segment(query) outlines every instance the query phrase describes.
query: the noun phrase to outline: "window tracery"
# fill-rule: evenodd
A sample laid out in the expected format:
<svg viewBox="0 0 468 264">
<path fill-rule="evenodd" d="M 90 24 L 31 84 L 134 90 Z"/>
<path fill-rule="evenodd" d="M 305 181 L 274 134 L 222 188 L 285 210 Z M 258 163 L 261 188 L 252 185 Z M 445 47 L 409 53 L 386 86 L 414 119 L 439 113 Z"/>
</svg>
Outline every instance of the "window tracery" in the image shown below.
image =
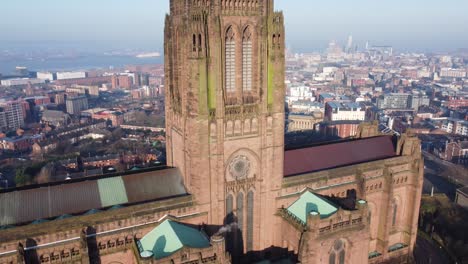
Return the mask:
<svg viewBox="0 0 468 264">
<path fill-rule="evenodd" d="M 329 256 L 329 264 L 333 264 L 337 263 L 340 264 L 344 264 L 345 262 L 345 258 L 346 254 L 345 249 L 345 243 L 341 240 L 336 240 L 333 245 Z"/>
<path fill-rule="evenodd" d="M 248 27 L 244 30 L 243 35 L 243 65 L 242 63 L 243 69 L 242 75 L 243 79 L 243 92 L 251 92 L 252 90 L 252 33 L 250 27 Z"/>
<path fill-rule="evenodd" d="M 236 89 L 236 75 L 235 71 L 236 67 L 236 51 L 235 34 L 233 28 L 229 27 L 226 33 L 225 44 L 225 89 L 226 93 L 235 93 Z"/>
</svg>

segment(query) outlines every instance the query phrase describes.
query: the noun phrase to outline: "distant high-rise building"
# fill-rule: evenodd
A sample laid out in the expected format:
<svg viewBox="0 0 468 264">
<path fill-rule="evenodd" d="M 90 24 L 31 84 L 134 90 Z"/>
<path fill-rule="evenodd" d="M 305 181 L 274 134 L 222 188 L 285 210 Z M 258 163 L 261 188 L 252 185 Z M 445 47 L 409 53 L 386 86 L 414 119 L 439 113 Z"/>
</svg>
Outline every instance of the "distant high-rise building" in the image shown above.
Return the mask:
<svg viewBox="0 0 468 264">
<path fill-rule="evenodd" d="M 348 38 L 346 49 L 346 52 L 349 53 L 353 52 L 353 38 L 351 34 Z"/>
<path fill-rule="evenodd" d="M 77 115 L 81 113 L 81 111 L 88 109 L 88 100 L 86 96 L 79 96 L 77 97 L 67 98 L 66 103 L 66 107 L 67 113 L 71 114 L 72 115 Z"/>
<path fill-rule="evenodd" d="M 5 130 L 15 130 L 23 126 L 24 124 L 24 118 L 23 111 L 22 102 L 16 101 L 8 101 L 10 102 L 6 102 L 0 103 L 0 112 L 3 112 L 0 117 L 1 121 L 0 122 L 0 126 L 3 126 Z"/>
<path fill-rule="evenodd" d="M 5 131 L 8 129 L 7 115 L 3 108 L 0 107 L 0 132 Z"/>
<path fill-rule="evenodd" d="M 335 41 L 331 41 L 327 49 L 327 59 L 330 60 L 338 60 L 342 59 L 343 51 L 342 47 Z"/>
<path fill-rule="evenodd" d="M 37 72 L 37 79 L 48 81 L 51 81 L 56 80 L 56 74 L 49 72 Z"/>
<path fill-rule="evenodd" d="M 417 110 L 422 106 L 429 106 L 430 104 L 430 99 L 427 95 L 423 94 L 414 94 L 412 95 L 411 96 L 411 103 L 410 108 Z"/>
<path fill-rule="evenodd" d="M 411 109 L 418 110 L 422 106 L 428 106 L 430 103 L 430 99 L 426 94 L 422 94 L 392 93 L 390 94 L 386 94 L 377 99 L 377 107 L 381 109 Z"/>
<path fill-rule="evenodd" d="M 377 99 L 377 107 L 381 109 L 406 109 L 410 108 L 411 102 L 411 96 L 410 94 L 402 93 L 392 93 L 390 94 L 386 94 Z"/>
<path fill-rule="evenodd" d="M 123 75 L 113 75 L 112 78 L 112 88 L 115 89 L 119 89 L 117 88 L 124 89 L 129 89 L 133 86 L 134 82 L 134 78 L 132 75 L 128 75 L 127 74 Z"/>
<path fill-rule="evenodd" d="M 140 73 L 135 75 L 135 79 L 134 82 L 136 86 L 149 86 L 150 83 L 149 78 L 150 80 L 150 75 L 148 74 Z"/>
<path fill-rule="evenodd" d="M 58 93 L 54 95 L 54 103 L 58 105 L 62 105 L 65 104 L 65 94 L 63 93 Z"/>
</svg>

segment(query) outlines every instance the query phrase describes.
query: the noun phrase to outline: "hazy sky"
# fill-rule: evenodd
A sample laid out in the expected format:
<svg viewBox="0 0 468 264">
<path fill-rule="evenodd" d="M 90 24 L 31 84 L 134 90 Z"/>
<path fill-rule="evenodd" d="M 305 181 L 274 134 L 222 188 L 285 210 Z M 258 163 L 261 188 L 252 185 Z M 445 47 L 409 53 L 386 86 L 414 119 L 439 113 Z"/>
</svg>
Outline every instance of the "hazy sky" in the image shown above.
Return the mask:
<svg viewBox="0 0 468 264">
<path fill-rule="evenodd" d="M 337 40 L 344 45 L 348 35 L 352 34 L 356 44 L 362 47 L 367 39 L 372 43 L 392 45 L 400 50 L 435 51 L 454 50 L 458 48 L 468 48 L 468 0 L 462 0 L 319 0 L 276 0 L 276 9 L 283 10 L 286 16 L 287 36 L 287 45 L 296 51 L 308 51 L 323 50 L 330 40 Z M 31 48 L 40 47 L 62 48 L 109 49 L 136 48 L 148 50 L 161 50 L 162 44 L 164 16 L 168 9 L 169 0 L 6 0 L 1 3 L 0 30 L 0 48 L 23 47 Z"/>
</svg>

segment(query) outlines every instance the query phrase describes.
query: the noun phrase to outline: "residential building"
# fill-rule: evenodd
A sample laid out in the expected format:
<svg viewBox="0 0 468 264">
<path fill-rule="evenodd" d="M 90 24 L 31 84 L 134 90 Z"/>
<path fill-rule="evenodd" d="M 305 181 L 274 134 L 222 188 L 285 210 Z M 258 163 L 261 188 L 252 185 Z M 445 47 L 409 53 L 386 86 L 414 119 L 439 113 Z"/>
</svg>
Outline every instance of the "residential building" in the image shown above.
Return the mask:
<svg viewBox="0 0 468 264">
<path fill-rule="evenodd" d="M 427 95 L 419 93 L 411 95 L 410 100 L 411 100 L 410 107 L 411 108 L 415 110 L 417 110 L 422 106 L 429 106 L 430 104 L 430 99 Z"/>
<path fill-rule="evenodd" d="M 365 108 L 358 103 L 348 102 L 344 102 L 332 101 L 325 104 L 325 116 L 324 120 L 329 121 L 335 121 L 354 120 L 365 121 L 366 117 L 366 112 Z"/>
<path fill-rule="evenodd" d="M 448 101 L 447 106 L 452 109 L 456 109 L 464 107 L 468 107 L 468 96 L 464 97 L 460 96 L 451 96 Z"/>
<path fill-rule="evenodd" d="M 468 121 L 462 120 L 461 119 L 447 118 L 447 119 L 443 121 L 442 126 L 441 128 L 448 133 L 451 133 L 464 136 L 468 136 Z"/>
<path fill-rule="evenodd" d="M 402 93 L 393 93 L 389 94 L 385 94 L 378 98 L 377 103 L 377 107 L 380 109 L 405 109 L 410 108 L 410 102 L 411 96 L 410 94 Z"/>
<path fill-rule="evenodd" d="M 56 74 L 55 74 L 51 72 L 37 72 L 37 79 L 48 81 L 52 81 L 56 80 Z"/>
<path fill-rule="evenodd" d="M 290 109 L 289 109 L 291 113 L 302 113 L 306 114 L 319 111 L 324 113 L 324 104 L 317 102 L 313 102 L 304 100 L 300 100 L 294 102 L 290 104 Z"/>
<path fill-rule="evenodd" d="M 19 101 L 10 101 L 6 102 L 0 102 L 0 113 L 0 118 L 2 124 L 5 125 L 6 122 L 6 128 L 4 129 L 11 131 L 11 130 L 15 130 L 22 127 L 24 124 L 24 117 L 23 106 L 23 102 Z"/>
<path fill-rule="evenodd" d="M 310 114 L 290 114 L 289 113 L 287 123 L 288 121 L 288 132 L 307 130 L 312 130 L 315 128 L 315 124 L 316 124 L 323 121 L 323 113 L 321 112 L 314 112 Z"/>
<path fill-rule="evenodd" d="M 86 96 L 76 96 L 78 97 L 74 97 L 68 98 L 66 100 L 66 105 L 67 113 L 71 114 L 72 115 L 78 115 L 82 112 L 80 111 L 87 110 L 88 108 L 88 100 Z"/>
<path fill-rule="evenodd" d="M 112 125 L 112 126 L 117 127 L 123 125 L 124 121 L 124 116 L 122 112 L 115 110 L 111 110 L 99 108 L 95 108 L 97 109 L 91 109 L 84 111 L 82 111 L 81 116 L 85 117 L 89 117 L 95 120 L 102 120 L 111 121 Z"/>
<path fill-rule="evenodd" d="M 68 114 L 61 111 L 49 110 L 44 110 L 42 113 L 41 119 L 42 123 L 50 125 L 57 127 L 66 126 L 70 123 L 71 123 L 71 119 L 69 115 Z"/>
<path fill-rule="evenodd" d="M 467 72 L 466 69 L 461 69 L 445 68 L 441 68 L 439 76 L 442 78 L 464 78 L 467 76 Z"/>
<path fill-rule="evenodd" d="M 87 78 L 87 72 L 78 71 L 76 72 L 57 72 L 56 75 L 57 80 L 61 80 L 76 79 Z"/>
<path fill-rule="evenodd" d="M 323 136 L 329 138 L 338 137 L 343 139 L 355 137 L 357 135 L 361 121 L 350 120 L 346 121 L 333 121 L 321 122 L 316 125 L 315 129 Z"/>
<path fill-rule="evenodd" d="M 41 84 L 45 83 L 45 81 L 40 79 L 28 78 L 18 78 L 14 79 L 9 79 L 1 80 L 0 83 L 3 86 L 23 86 L 31 84 L 32 85 L 37 84 Z"/>
<path fill-rule="evenodd" d="M 445 150 L 445 155 L 444 159 L 458 164 L 467 164 L 468 166 L 468 141 L 454 141 L 448 142 L 447 140 Z"/>
</svg>

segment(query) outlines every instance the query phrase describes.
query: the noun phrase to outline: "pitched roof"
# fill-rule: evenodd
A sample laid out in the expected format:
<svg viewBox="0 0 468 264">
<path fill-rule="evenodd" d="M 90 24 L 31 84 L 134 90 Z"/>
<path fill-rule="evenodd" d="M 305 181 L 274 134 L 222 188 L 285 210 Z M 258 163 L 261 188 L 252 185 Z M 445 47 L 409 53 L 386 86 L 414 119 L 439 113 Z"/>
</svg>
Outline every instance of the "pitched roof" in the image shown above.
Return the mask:
<svg viewBox="0 0 468 264">
<path fill-rule="evenodd" d="M 45 120 L 62 119 L 66 116 L 67 116 L 67 114 L 61 111 L 49 110 L 44 110 L 42 114 L 42 119 Z"/>
<path fill-rule="evenodd" d="M 152 256 L 157 259 L 161 259 L 169 256 L 175 253 L 185 247 L 192 248 L 206 248 L 210 247 L 210 243 L 206 235 L 196 229 L 174 221 L 167 219 L 150 232 L 140 240 L 138 242 L 138 247 L 142 257 L 147 257 Z"/>
<path fill-rule="evenodd" d="M 392 136 L 381 136 L 376 137 L 338 142 L 333 143 L 286 151 L 284 159 L 284 176 L 291 176 L 345 166 L 388 158 L 396 156 L 396 148 Z"/>
<path fill-rule="evenodd" d="M 160 170 L 154 170 L 137 173 L 130 173 L 125 176 L 114 175 L 102 177 L 93 177 L 16 189 L 0 191 L 0 226 L 7 225 L 24 224 L 39 219 L 47 219 L 69 214 L 81 214 L 85 212 L 95 212 L 99 209 L 117 205 L 133 204 L 163 199 L 171 197 L 187 195 L 179 169 L 174 168 Z"/>
<path fill-rule="evenodd" d="M 323 219 L 328 217 L 332 215 L 337 212 L 338 206 L 335 205 L 330 201 L 325 198 L 315 194 L 309 191 L 305 191 L 300 197 L 300 198 L 287 208 L 287 210 L 305 224 L 306 224 L 307 220 L 307 216 L 312 212 L 316 212 L 320 214 L 320 218 Z"/>
</svg>

